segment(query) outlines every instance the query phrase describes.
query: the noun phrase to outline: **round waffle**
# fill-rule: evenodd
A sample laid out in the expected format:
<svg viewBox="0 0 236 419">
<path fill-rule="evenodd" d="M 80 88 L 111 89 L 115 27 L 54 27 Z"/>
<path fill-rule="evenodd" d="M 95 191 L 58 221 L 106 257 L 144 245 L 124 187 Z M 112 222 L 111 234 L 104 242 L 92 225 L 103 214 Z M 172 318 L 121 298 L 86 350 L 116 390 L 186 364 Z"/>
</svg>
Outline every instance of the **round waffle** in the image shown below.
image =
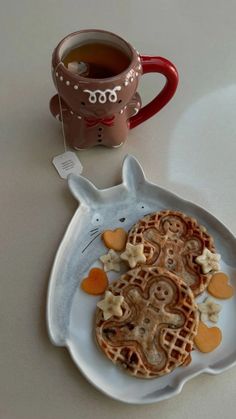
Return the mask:
<svg viewBox="0 0 236 419">
<path fill-rule="evenodd" d="M 170 372 L 178 366 L 188 363 L 193 345 L 193 339 L 197 332 L 198 320 L 198 313 L 193 294 L 191 290 L 177 275 L 156 266 L 151 267 L 141 266 L 127 272 L 118 280 L 109 285 L 108 289 L 115 295 L 125 297 L 122 306 L 122 317 L 113 316 L 108 320 L 104 320 L 102 310 L 97 309 L 96 316 L 96 339 L 101 349 L 112 362 L 125 368 L 127 372 L 137 377 L 146 378 L 158 377 Z"/>
<path fill-rule="evenodd" d="M 146 260 L 145 264 L 150 265 L 157 265 L 177 274 L 190 286 L 195 296 L 203 292 L 208 285 L 212 274 L 203 274 L 201 266 L 195 262 L 197 256 L 201 255 L 204 249 L 208 248 L 211 252 L 215 253 L 215 248 L 213 239 L 207 232 L 205 228 L 199 225 L 195 219 L 188 216 L 181 212 L 177 211 L 165 210 L 165 211 L 154 213 L 146 216 L 133 226 L 129 233 L 127 241 L 132 244 L 143 244 Z"/>
</svg>

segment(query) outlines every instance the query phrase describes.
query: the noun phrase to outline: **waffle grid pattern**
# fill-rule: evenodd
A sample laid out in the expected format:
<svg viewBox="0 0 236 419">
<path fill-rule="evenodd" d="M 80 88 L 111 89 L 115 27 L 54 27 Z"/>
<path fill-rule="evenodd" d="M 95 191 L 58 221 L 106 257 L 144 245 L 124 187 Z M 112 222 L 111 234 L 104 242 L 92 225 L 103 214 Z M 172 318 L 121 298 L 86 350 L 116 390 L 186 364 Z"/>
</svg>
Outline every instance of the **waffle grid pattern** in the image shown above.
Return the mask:
<svg viewBox="0 0 236 419">
<path fill-rule="evenodd" d="M 207 232 L 205 228 L 197 224 L 197 221 L 193 218 L 189 217 L 181 212 L 165 210 L 160 212 L 147 215 L 132 227 L 128 235 L 127 242 L 135 245 L 142 243 L 144 246 L 144 253 L 146 257 L 145 265 L 157 265 L 162 267 L 175 273 L 183 278 L 191 273 L 195 276 L 194 283 L 190 285 L 191 288 L 195 296 L 196 296 L 203 292 L 208 285 L 211 277 L 211 275 L 202 273 L 201 268 L 195 261 L 196 257 L 201 254 L 204 248 L 207 247 L 212 252 L 216 252 L 216 251 L 213 239 Z M 173 216 L 178 217 L 180 221 L 185 227 L 186 233 L 181 236 L 180 238 L 184 245 L 187 241 L 191 244 L 191 239 L 198 240 L 201 245 L 201 249 L 199 250 L 193 249 L 186 247 L 183 253 L 180 247 L 179 252 L 179 258 L 182 258 L 185 269 L 181 272 L 174 266 L 168 264 L 168 262 L 171 258 L 162 259 L 158 258 L 158 254 L 166 241 L 165 235 L 162 231 L 162 238 L 160 240 L 159 246 L 152 243 L 144 237 L 146 232 L 151 229 L 161 230 L 162 219 Z M 169 243 L 172 241 L 169 237 Z"/>
<path fill-rule="evenodd" d="M 137 341 L 132 342 L 128 345 L 121 342 L 110 342 L 109 337 L 113 335 L 114 326 L 124 321 L 129 325 L 131 310 L 125 301 L 122 307 L 123 309 L 123 316 L 119 319 L 113 317 L 107 321 L 104 320 L 100 309 L 97 310 L 96 319 L 96 337 L 98 345 L 110 360 L 115 364 L 120 365 L 128 372 L 132 375 L 142 378 L 154 378 L 170 372 L 177 367 L 185 363 L 188 359 L 193 346 L 193 339 L 196 335 L 198 323 L 198 313 L 193 294 L 188 286 L 176 275 L 156 266 L 151 267 L 143 266 L 129 271 L 118 280 L 109 285 L 109 290 L 115 295 L 125 295 L 128 288 L 132 286 L 136 287 L 145 293 L 150 282 L 161 276 L 165 276 L 176 284 L 178 292 L 178 298 L 175 308 L 182 313 L 184 320 L 183 326 L 177 328 L 173 328 L 164 324 L 160 327 L 160 333 L 158 337 L 159 342 L 166 355 L 166 361 L 164 367 L 158 371 L 154 366 L 148 362 L 143 351 L 140 351 L 140 346 Z"/>
</svg>

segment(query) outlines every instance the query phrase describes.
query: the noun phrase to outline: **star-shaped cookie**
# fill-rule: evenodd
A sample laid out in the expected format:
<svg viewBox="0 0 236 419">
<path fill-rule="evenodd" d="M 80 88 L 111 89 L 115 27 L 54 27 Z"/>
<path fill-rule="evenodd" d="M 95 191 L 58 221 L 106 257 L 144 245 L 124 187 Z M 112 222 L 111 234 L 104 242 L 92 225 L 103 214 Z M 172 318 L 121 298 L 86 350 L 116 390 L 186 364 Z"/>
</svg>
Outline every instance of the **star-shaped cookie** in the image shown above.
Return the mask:
<svg viewBox="0 0 236 419">
<path fill-rule="evenodd" d="M 125 252 L 123 252 L 120 256 L 123 260 L 127 261 L 130 267 L 133 268 L 139 263 L 143 263 L 146 261 L 146 257 L 143 252 L 144 248 L 144 246 L 145 245 L 141 244 L 134 245 L 130 243 L 127 243 Z"/>
<path fill-rule="evenodd" d="M 206 274 L 210 272 L 211 271 L 217 271 L 220 269 L 220 265 L 219 262 L 221 257 L 220 254 L 213 253 L 207 248 L 206 247 L 201 255 L 196 257 L 196 262 L 200 265 L 201 265 L 203 273 Z"/>
<path fill-rule="evenodd" d="M 117 296 L 113 295 L 110 291 L 106 291 L 105 294 L 105 298 L 99 302 L 98 301 L 97 305 L 103 312 L 104 321 L 105 320 L 107 320 L 114 315 L 114 316 L 121 317 L 123 313 L 121 306 L 124 300 L 124 296 Z"/>
<path fill-rule="evenodd" d="M 212 299 L 208 297 L 203 303 L 198 304 L 198 308 L 201 314 L 200 317 L 201 317 L 201 321 L 205 322 L 208 320 L 209 320 L 216 323 L 218 320 L 220 310 L 221 312 L 221 307 L 220 305 L 215 303 Z"/>
<path fill-rule="evenodd" d="M 107 254 L 100 257 L 100 259 L 102 262 L 104 266 L 104 271 L 106 271 L 107 272 L 112 270 L 115 271 L 119 272 L 120 270 L 120 258 L 118 254 L 112 249 L 111 248 Z"/>
</svg>

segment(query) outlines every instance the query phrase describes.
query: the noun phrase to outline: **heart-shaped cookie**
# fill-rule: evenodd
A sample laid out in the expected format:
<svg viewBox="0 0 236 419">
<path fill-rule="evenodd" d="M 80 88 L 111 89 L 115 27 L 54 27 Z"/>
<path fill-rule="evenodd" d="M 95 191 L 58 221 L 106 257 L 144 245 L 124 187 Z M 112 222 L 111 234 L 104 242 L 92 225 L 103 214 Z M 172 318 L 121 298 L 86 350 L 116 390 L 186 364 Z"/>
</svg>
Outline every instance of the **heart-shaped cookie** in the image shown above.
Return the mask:
<svg viewBox="0 0 236 419">
<path fill-rule="evenodd" d="M 220 344 L 222 339 L 222 335 L 221 330 L 217 327 L 210 327 L 210 329 L 207 325 L 200 321 L 199 323 L 198 330 L 197 334 L 194 339 L 194 342 L 199 351 L 206 353 L 211 352 L 217 348 Z"/>
<path fill-rule="evenodd" d="M 125 248 L 127 237 L 127 232 L 122 228 L 118 228 L 114 230 L 107 230 L 103 232 L 102 237 L 103 241 L 107 248 L 112 249 L 117 251 L 121 251 Z"/>
<path fill-rule="evenodd" d="M 98 268 L 92 268 L 89 273 L 87 278 L 84 278 L 81 284 L 81 287 L 86 293 L 94 295 L 100 295 L 104 293 L 108 285 L 108 279 L 106 273 L 102 269 Z"/>
<path fill-rule="evenodd" d="M 232 297 L 234 293 L 234 290 L 232 286 L 228 284 L 228 277 L 225 273 L 221 272 L 216 272 L 212 277 L 208 286 L 208 292 L 213 296 L 220 299 L 228 299 Z"/>
</svg>

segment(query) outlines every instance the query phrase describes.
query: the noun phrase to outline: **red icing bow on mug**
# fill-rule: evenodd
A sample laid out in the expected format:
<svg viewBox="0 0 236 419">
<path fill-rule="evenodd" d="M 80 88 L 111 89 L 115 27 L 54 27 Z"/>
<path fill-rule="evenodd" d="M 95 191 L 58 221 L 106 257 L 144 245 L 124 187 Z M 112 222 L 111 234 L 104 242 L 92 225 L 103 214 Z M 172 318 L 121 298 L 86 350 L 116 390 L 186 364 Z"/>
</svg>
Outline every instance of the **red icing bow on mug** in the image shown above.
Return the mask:
<svg viewBox="0 0 236 419">
<path fill-rule="evenodd" d="M 86 123 L 86 126 L 89 127 L 93 127 L 99 124 L 104 124 L 102 125 L 110 126 L 114 125 L 114 121 L 115 117 L 114 115 L 111 117 L 97 119 L 95 118 L 90 118 L 86 117 L 84 118 Z"/>
</svg>

